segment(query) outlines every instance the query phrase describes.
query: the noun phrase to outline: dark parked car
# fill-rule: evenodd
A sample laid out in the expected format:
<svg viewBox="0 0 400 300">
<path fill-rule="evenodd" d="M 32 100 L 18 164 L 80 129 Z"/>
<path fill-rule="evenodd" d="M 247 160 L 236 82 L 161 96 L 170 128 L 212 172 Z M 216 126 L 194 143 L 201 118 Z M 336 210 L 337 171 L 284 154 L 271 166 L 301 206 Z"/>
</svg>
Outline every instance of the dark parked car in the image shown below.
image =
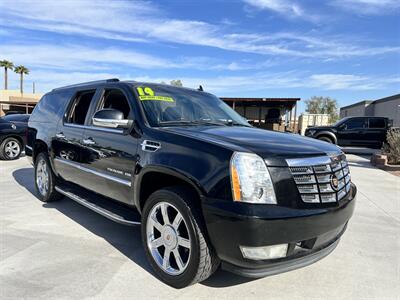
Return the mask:
<svg viewBox="0 0 400 300">
<path fill-rule="evenodd" d="M 244 276 L 259 277 L 286 271 L 308 265 L 328 255 L 336 246 L 347 225 L 355 206 L 356 187 L 351 181 L 346 157 L 337 146 L 291 134 L 281 133 L 254 128 L 222 101 L 208 92 L 164 85 L 111 79 L 55 89 L 42 97 L 29 120 L 27 156 L 32 159 L 35 169 L 35 185 L 39 199 L 45 202 L 56 200 L 64 195 L 110 219 L 126 225 L 141 225 L 143 245 L 149 262 L 160 279 L 174 287 L 180 288 L 206 279 L 219 267 Z"/>
<path fill-rule="evenodd" d="M 0 159 L 5 160 L 13 160 L 19 158 L 24 148 L 26 139 L 26 135 L 29 117 L 29 114 L 10 114 L 0 118 Z"/>
<path fill-rule="evenodd" d="M 341 146 L 356 146 L 376 148 L 381 148 L 386 139 L 387 130 L 390 128 L 390 123 L 388 118 L 380 117 L 347 117 L 340 120 L 335 124 L 331 126 L 311 127 L 307 128 L 305 132 L 305 136 L 314 138 Z"/>
</svg>

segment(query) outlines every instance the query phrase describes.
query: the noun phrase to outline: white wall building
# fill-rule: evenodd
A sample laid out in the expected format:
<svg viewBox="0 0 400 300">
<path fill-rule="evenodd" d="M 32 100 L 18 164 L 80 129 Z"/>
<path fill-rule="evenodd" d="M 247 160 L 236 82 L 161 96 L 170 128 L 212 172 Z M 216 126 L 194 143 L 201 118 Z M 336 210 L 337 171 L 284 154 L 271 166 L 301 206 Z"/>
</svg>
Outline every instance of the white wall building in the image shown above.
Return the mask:
<svg viewBox="0 0 400 300">
<path fill-rule="evenodd" d="M 396 94 L 388 97 L 383 98 L 373 101 L 363 101 L 347 106 L 340 108 L 340 116 L 341 118 L 353 116 L 369 116 L 386 117 L 393 121 L 393 127 L 400 127 L 400 94 Z"/>
</svg>

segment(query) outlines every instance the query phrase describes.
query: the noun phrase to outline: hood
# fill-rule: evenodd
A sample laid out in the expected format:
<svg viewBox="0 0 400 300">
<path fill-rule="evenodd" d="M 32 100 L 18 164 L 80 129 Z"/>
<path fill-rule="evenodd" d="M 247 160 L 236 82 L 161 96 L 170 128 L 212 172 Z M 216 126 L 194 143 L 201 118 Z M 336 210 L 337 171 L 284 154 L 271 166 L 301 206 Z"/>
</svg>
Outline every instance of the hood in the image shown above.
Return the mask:
<svg viewBox="0 0 400 300">
<path fill-rule="evenodd" d="M 224 146 L 235 151 L 242 151 L 253 152 L 261 156 L 271 165 L 277 164 L 282 166 L 282 159 L 298 157 L 317 156 L 342 152 L 337 146 L 328 143 L 294 134 L 284 133 L 250 127 L 218 126 L 194 126 L 192 127 L 170 127 L 165 129 L 172 132 Z"/>
<path fill-rule="evenodd" d="M 334 128 L 333 126 L 316 126 L 312 127 L 307 127 L 306 130 L 330 130 Z"/>
</svg>

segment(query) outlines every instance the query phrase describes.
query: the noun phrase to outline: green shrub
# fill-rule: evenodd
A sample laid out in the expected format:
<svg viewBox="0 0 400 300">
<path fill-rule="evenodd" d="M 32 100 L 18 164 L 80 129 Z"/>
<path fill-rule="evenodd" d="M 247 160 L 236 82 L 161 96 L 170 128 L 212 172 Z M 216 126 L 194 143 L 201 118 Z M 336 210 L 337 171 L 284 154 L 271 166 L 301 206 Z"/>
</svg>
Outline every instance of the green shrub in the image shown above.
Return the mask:
<svg viewBox="0 0 400 300">
<path fill-rule="evenodd" d="M 398 128 L 391 128 L 387 133 L 387 141 L 388 142 L 383 145 L 383 153 L 387 155 L 389 164 L 400 164 L 400 129 Z"/>
</svg>

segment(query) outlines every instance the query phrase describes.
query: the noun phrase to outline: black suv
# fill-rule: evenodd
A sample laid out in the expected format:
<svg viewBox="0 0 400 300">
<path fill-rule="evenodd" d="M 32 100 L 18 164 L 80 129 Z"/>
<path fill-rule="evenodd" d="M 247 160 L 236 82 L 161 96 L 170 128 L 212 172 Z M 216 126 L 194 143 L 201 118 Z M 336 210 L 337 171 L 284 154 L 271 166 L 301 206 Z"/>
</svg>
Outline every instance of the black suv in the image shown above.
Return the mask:
<svg viewBox="0 0 400 300">
<path fill-rule="evenodd" d="M 310 127 L 306 129 L 305 136 L 315 138 L 327 142 L 336 144 L 340 146 L 356 146 L 376 148 L 381 148 L 386 139 L 387 130 L 390 126 L 389 118 L 379 117 L 347 117 L 340 120 L 335 124 L 331 126 Z"/>
<path fill-rule="evenodd" d="M 350 179 L 349 168 L 344 154 L 334 145 L 286 133 L 280 133 L 254 128 L 222 101 L 208 92 L 157 84 L 111 79 L 55 89 L 44 96 L 36 107 L 29 121 L 27 155 L 31 157 L 35 168 L 35 184 L 39 198 L 44 202 L 56 200 L 64 195 L 116 222 L 128 225 L 141 225 L 144 249 L 149 261 L 158 277 L 170 285 L 180 288 L 207 279 L 220 265 L 225 269 L 245 276 L 260 277 L 290 270 L 310 264 L 329 254 L 336 247 L 354 210 L 356 189 Z"/>
</svg>

